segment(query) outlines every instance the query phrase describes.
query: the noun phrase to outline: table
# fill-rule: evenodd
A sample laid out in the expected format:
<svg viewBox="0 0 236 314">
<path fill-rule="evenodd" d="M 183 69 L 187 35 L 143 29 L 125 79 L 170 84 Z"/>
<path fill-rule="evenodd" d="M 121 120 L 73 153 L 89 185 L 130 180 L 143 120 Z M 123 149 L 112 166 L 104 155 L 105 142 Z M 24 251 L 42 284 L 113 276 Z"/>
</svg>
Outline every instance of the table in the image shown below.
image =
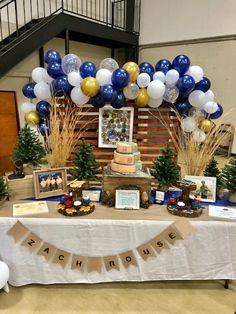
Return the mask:
<svg viewBox="0 0 236 314">
<path fill-rule="evenodd" d="M 106 271 L 104 265 L 101 273 L 94 272 L 90 273 L 71 270 L 68 266 L 64 270 L 58 265 L 47 263 L 44 258 L 28 251 L 26 248 L 14 243 L 14 239 L 5 233 L 17 220 L 12 214 L 12 202 L 6 202 L 4 206 L 0 208 L 0 258 L 10 267 L 10 276 L 9 283 L 14 286 L 19 286 L 34 283 L 46 284 L 61 283 L 90 283 L 124 281 L 177 280 L 232 279 L 236 279 L 236 222 L 218 220 L 208 217 L 206 209 L 201 217 L 190 220 L 195 229 L 194 233 L 184 240 L 178 241 L 168 250 L 164 250 L 154 258 L 144 261 L 134 249 L 138 267 L 131 266 L 126 270 L 119 260 L 120 270 Z M 50 213 L 17 219 L 44 240 L 62 249 L 78 255 L 89 256 L 96 256 L 115 255 L 134 248 L 152 239 L 172 223 L 179 218 L 168 213 L 165 206 L 153 205 L 147 209 L 128 211 L 105 207 L 99 204 L 93 213 L 88 216 L 69 218 L 60 215 L 56 210 L 56 203 L 48 202 Z"/>
</svg>

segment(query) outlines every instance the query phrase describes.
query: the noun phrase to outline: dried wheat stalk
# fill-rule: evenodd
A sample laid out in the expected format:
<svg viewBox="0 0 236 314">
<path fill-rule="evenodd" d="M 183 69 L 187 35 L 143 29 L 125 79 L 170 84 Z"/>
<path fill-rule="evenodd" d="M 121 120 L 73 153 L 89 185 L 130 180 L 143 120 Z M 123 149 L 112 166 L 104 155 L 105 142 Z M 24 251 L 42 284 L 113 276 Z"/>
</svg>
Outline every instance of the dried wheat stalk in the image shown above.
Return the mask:
<svg viewBox="0 0 236 314">
<path fill-rule="evenodd" d="M 214 155 L 220 144 L 225 138 L 230 130 L 231 127 L 226 128 L 222 133 L 221 124 L 225 119 L 226 115 L 217 120 L 217 124 L 206 134 L 206 138 L 204 142 L 200 143 L 193 140 L 192 133 L 184 132 L 181 127 L 182 118 L 177 111 L 173 107 L 171 109 L 178 119 L 179 123 L 179 126 L 177 131 L 179 135 L 178 139 L 175 138 L 169 126 L 165 121 L 159 109 L 157 109 L 158 116 L 151 112 L 149 113 L 159 120 L 161 124 L 165 127 L 168 132 L 173 143 L 178 153 L 179 160 L 179 164 L 184 166 L 186 170 L 188 175 L 196 175 L 198 176 L 202 174 L 210 160 Z M 195 119 L 198 119 L 197 113 L 195 113 Z"/>
<path fill-rule="evenodd" d="M 64 167 L 70 155 L 79 139 L 83 136 L 84 132 L 89 128 L 89 124 L 95 122 L 97 118 L 83 122 L 84 117 L 84 113 L 91 110 L 83 111 L 81 106 L 75 106 L 69 98 L 65 98 L 66 102 L 65 106 L 61 107 L 57 102 L 55 96 L 52 100 L 50 114 L 50 118 L 49 122 L 50 126 L 50 135 L 46 134 L 46 146 L 48 153 L 47 159 L 48 163 L 51 168 Z"/>
</svg>

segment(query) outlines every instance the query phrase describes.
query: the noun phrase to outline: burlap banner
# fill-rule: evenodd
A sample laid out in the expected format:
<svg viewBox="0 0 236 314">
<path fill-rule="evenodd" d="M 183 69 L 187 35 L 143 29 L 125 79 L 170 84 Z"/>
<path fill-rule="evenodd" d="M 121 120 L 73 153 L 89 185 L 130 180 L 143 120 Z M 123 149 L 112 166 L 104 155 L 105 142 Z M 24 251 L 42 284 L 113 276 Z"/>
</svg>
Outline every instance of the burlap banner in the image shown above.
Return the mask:
<svg viewBox="0 0 236 314">
<path fill-rule="evenodd" d="M 19 242 L 21 239 L 21 245 L 27 248 L 31 252 L 44 257 L 48 263 L 57 264 L 64 268 L 68 265 L 71 257 L 70 268 L 73 270 L 77 270 L 83 272 L 87 269 L 87 273 L 96 272 L 101 273 L 103 268 L 103 263 L 107 272 L 113 270 L 120 271 L 119 263 L 119 259 L 121 260 L 122 264 L 125 269 L 131 266 L 137 266 L 137 260 L 134 253 L 135 249 L 145 262 L 149 258 L 154 258 L 165 249 L 170 249 L 172 245 L 174 245 L 177 240 L 183 240 L 192 233 L 194 229 L 190 222 L 185 219 L 180 219 L 168 227 L 158 235 L 147 242 L 131 250 L 121 253 L 117 253 L 117 255 L 105 256 L 97 257 L 99 256 L 83 256 L 72 254 L 66 251 L 62 250 L 51 244 L 42 240 L 42 239 L 32 232 L 19 221 L 8 230 L 6 233 L 14 238 L 15 242 Z"/>
</svg>

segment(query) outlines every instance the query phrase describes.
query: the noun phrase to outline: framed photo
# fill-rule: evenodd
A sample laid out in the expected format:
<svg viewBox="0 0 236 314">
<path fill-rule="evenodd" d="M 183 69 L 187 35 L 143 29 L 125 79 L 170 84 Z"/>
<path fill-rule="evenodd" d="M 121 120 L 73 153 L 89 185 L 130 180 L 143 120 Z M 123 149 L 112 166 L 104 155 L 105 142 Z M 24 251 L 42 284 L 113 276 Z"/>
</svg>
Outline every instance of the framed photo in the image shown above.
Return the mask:
<svg viewBox="0 0 236 314">
<path fill-rule="evenodd" d="M 94 202 L 99 202 L 100 200 L 101 191 L 99 190 L 82 190 L 82 197 L 89 196 L 90 200 Z"/>
<path fill-rule="evenodd" d="M 115 109 L 110 106 L 106 106 L 99 109 L 99 133 L 98 146 L 106 148 L 116 148 L 117 142 L 121 141 L 128 142 L 132 142 L 133 124 L 134 108 L 130 107 L 125 107 L 121 109 Z"/>
<path fill-rule="evenodd" d="M 35 198 L 37 199 L 51 197 L 59 195 L 61 195 L 67 192 L 67 183 L 66 168 L 55 168 L 46 171 L 44 170 L 37 170 L 33 172 L 34 182 Z"/>
<path fill-rule="evenodd" d="M 116 195 L 115 208 L 122 209 L 139 209 L 140 207 L 140 191 L 138 190 L 116 190 Z"/>
<path fill-rule="evenodd" d="M 200 199 L 201 201 L 206 202 L 215 202 L 216 196 L 216 177 L 193 176 L 187 176 L 189 175 L 185 176 L 185 179 L 192 181 L 197 185 L 197 187 L 195 191 L 191 191 L 191 194 Z"/>
</svg>

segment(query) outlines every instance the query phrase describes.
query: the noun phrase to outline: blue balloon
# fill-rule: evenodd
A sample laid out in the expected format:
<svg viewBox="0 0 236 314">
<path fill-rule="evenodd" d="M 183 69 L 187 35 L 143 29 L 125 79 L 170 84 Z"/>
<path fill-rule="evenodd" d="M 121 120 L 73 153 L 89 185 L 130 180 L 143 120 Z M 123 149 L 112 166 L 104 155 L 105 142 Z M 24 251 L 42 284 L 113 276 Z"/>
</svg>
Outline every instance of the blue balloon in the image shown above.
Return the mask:
<svg viewBox="0 0 236 314">
<path fill-rule="evenodd" d="M 36 110 L 42 118 L 43 117 L 47 117 L 50 113 L 50 104 L 48 102 L 41 100 L 43 101 L 39 101 L 36 105 Z"/>
<path fill-rule="evenodd" d="M 100 90 L 100 94 L 103 99 L 106 103 L 111 103 L 113 100 L 115 95 L 114 93 L 114 89 L 112 85 L 111 84 L 107 84 L 107 85 L 102 86 Z"/>
<path fill-rule="evenodd" d="M 180 75 L 182 75 L 189 69 L 190 63 L 190 59 L 185 55 L 179 55 L 175 57 L 172 63 L 172 67 L 179 72 Z"/>
<path fill-rule="evenodd" d="M 34 88 L 36 84 L 34 83 L 28 83 L 26 84 L 22 87 L 22 91 L 25 97 L 32 99 L 37 97 L 36 96 L 34 93 Z"/>
<path fill-rule="evenodd" d="M 188 75 L 183 75 L 185 76 L 180 77 L 176 85 L 179 90 L 180 94 L 184 96 L 185 97 L 193 90 L 195 86 L 195 82 L 192 76 Z"/>
<path fill-rule="evenodd" d="M 61 63 L 61 57 L 59 53 L 55 50 L 48 50 L 45 54 L 45 55 L 44 59 L 45 63 L 50 64 L 48 63 L 54 62 Z"/>
<path fill-rule="evenodd" d="M 148 62 L 144 62 L 139 65 L 140 73 L 145 73 L 150 74 L 148 75 L 152 78 L 151 79 L 153 78 L 154 70 L 153 66 L 149 63 Z"/>
<path fill-rule="evenodd" d="M 122 68 L 117 68 L 112 74 L 112 83 L 114 88 L 117 89 L 121 89 L 127 86 L 130 78 L 129 74 L 126 70 Z"/>
<path fill-rule="evenodd" d="M 90 103 L 96 108 L 101 108 L 105 106 L 105 102 L 103 98 L 100 93 L 95 96 L 90 98 Z"/>
<path fill-rule="evenodd" d="M 188 115 L 188 113 L 191 107 L 192 107 L 188 101 L 186 100 L 182 100 L 184 101 L 180 101 L 176 103 L 175 102 L 175 106 L 177 110 L 181 116 L 186 115 Z"/>
<path fill-rule="evenodd" d="M 57 62 L 52 62 L 48 64 L 48 66 L 47 71 L 50 76 L 55 79 L 65 74 L 64 73 L 62 70 L 61 63 Z"/>
<path fill-rule="evenodd" d="M 90 76 L 92 77 L 96 77 L 96 72 L 97 72 L 95 64 L 89 61 L 87 61 L 83 63 L 80 67 L 80 74 L 82 78 L 85 78 Z"/>
<path fill-rule="evenodd" d="M 53 85 L 54 94 L 59 97 L 63 96 L 70 93 L 73 87 L 69 84 L 67 75 L 63 75 L 54 80 L 52 85 Z"/>
<path fill-rule="evenodd" d="M 125 99 L 124 95 L 122 91 L 115 91 L 115 97 L 113 101 L 111 103 L 112 107 L 116 109 L 119 109 L 123 107 Z"/>
<path fill-rule="evenodd" d="M 172 65 L 170 61 L 166 59 L 163 59 L 159 60 L 156 64 L 155 69 L 156 71 L 160 71 L 164 73 L 165 75 L 171 68 L 172 70 Z"/>
<path fill-rule="evenodd" d="M 211 114 L 210 114 L 209 118 L 212 119 L 216 119 L 220 117 L 223 113 L 223 107 L 219 104 L 218 103 L 218 107 L 217 111 Z"/>
<path fill-rule="evenodd" d="M 45 121 L 40 121 L 38 127 L 40 132 L 42 136 L 50 135 L 50 129 L 48 125 Z"/>
<path fill-rule="evenodd" d="M 196 90 L 200 90 L 204 92 L 208 91 L 210 89 L 211 85 L 211 83 L 209 79 L 205 77 L 204 76 L 202 80 L 200 80 L 197 84 L 196 82 L 195 89 Z"/>
</svg>

